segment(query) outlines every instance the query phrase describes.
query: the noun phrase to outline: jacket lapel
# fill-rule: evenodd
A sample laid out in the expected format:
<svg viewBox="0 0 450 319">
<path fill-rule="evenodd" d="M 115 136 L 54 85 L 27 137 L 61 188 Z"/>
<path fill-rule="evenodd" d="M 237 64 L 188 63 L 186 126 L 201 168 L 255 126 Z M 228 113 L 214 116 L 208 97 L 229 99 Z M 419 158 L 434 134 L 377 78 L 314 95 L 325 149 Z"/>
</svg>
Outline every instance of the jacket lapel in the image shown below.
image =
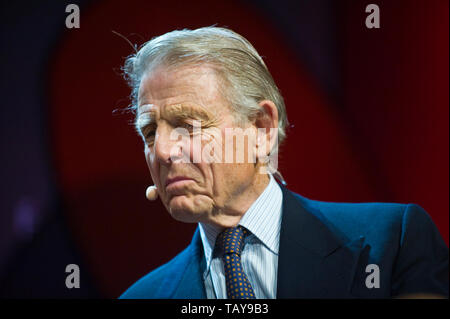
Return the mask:
<svg viewBox="0 0 450 319">
<path fill-rule="evenodd" d="M 178 285 L 174 288 L 173 293 L 170 298 L 179 299 L 205 299 L 206 295 L 202 277 L 205 262 L 204 259 L 203 249 L 201 245 L 201 240 L 198 228 L 197 228 L 190 244 L 187 249 L 187 255 L 185 261 L 177 268 L 184 272 L 182 275 Z"/>
<path fill-rule="evenodd" d="M 364 240 L 363 236 L 352 241 L 333 229 L 332 225 L 327 225 L 320 212 L 316 211 L 308 211 L 292 193 L 281 185 L 283 193 L 283 207 L 279 254 L 277 284 L 277 298 L 352 298 L 351 290 Z M 202 277 L 205 262 L 198 227 L 192 240 L 177 268 L 183 272 L 176 282 L 172 281 L 171 291 L 167 291 L 168 298 L 185 299 L 205 299 L 206 295 Z"/>
<path fill-rule="evenodd" d="M 305 209 L 297 198 L 285 187 L 281 186 L 283 193 L 283 211 L 280 238 L 277 289 L 277 298 L 349 298 L 353 297 L 350 293 L 364 239 L 363 237 L 350 241 L 334 229 L 332 225 L 328 225 L 320 212 Z"/>
</svg>

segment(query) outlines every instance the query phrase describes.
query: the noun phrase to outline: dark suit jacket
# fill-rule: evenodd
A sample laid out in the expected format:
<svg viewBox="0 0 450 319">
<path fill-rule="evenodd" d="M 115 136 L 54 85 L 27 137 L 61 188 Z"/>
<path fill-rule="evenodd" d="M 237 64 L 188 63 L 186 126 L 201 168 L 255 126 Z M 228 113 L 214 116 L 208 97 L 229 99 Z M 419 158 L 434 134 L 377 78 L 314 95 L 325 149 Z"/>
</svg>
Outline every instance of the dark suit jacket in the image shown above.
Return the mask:
<svg viewBox="0 0 450 319">
<path fill-rule="evenodd" d="M 430 293 L 448 296 L 448 249 L 437 229 L 428 215 L 422 208 L 416 205 L 377 203 L 351 204 L 322 202 L 308 199 L 296 194 L 281 186 L 283 193 L 282 220 L 280 239 L 277 285 L 277 298 L 384 298 L 413 293 Z M 173 298 L 186 299 L 206 298 L 202 275 L 205 263 L 201 239 L 197 229 L 189 246 L 182 252 L 169 262 L 146 275 L 129 288 L 120 298 Z M 367 276 L 373 284 L 375 272 L 365 269 L 370 264 L 377 264 L 379 271 L 379 288 L 368 288 L 366 284 Z"/>
</svg>

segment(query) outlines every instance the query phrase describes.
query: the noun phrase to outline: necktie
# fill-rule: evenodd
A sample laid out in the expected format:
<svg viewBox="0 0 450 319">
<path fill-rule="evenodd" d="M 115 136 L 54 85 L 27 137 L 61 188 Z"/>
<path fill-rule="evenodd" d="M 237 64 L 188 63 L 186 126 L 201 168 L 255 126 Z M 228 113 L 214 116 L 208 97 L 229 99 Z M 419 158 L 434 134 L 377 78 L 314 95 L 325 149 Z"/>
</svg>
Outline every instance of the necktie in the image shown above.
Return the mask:
<svg viewBox="0 0 450 319">
<path fill-rule="evenodd" d="M 233 228 L 228 228 L 219 234 L 216 241 L 216 245 L 220 248 L 223 253 L 222 258 L 224 267 L 226 282 L 227 297 L 231 299 L 256 299 L 251 285 L 243 270 L 241 263 L 241 252 L 244 246 L 244 238 L 249 232 L 241 226 L 238 226 Z"/>
</svg>

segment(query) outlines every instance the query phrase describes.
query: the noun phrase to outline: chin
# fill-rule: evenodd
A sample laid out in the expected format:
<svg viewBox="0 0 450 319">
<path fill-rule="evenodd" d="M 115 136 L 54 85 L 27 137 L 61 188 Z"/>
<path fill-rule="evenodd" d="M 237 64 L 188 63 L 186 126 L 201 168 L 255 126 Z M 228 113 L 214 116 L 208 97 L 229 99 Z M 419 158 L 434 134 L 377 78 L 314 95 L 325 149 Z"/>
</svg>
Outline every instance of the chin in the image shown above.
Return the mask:
<svg viewBox="0 0 450 319">
<path fill-rule="evenodd" d="M 181 222 L 190 223 L 194 223 L 199 222 L 203 215 L 202 210 L 199 210 L 199 207 L 195 207 L 192 202 L 192 200 L 188 199 L 184 196 L 178 196 L 172 199 L 171 199 L 168 205 L 168 209 L 171 216 L 176 220 Z"/>
<path fill-rule="evenodd" d="M 187 223 L 195 223 L 199 222 L 199 218 L 198 218 L 191 213 L 192 212 L 187 211 L 175 210 L 177 211 L 172 211 L 171 214 L 172 218 L 180 222 Z"/>
</svg>

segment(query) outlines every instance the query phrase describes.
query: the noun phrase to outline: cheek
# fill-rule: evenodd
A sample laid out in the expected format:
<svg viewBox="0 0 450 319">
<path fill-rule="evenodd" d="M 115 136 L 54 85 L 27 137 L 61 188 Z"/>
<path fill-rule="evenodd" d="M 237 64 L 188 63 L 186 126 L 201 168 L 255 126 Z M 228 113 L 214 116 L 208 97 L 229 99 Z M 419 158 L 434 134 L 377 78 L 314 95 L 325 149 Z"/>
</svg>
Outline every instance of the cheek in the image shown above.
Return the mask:
<svg viewBox="0 0 450 319">
<path fill-rule="evenodd" d="M 152 179 L 155 184 L 158 184 L 159 182 L 158 173 L 157 175 L 158 170 L 157 165 L 157 161 L 155 160 L 155 156 L 153 151 L 147 146 L 145 146 L 145 156 L 146 162 L 150 172 Z"/>
<path fill-rule="evenodd" d="M 145 149 L 144 152 L 147 165 L 150 169 L 151 165 L 153 158 L 152 153 L 147 145 L 145 145 Z"/>
</svg>

